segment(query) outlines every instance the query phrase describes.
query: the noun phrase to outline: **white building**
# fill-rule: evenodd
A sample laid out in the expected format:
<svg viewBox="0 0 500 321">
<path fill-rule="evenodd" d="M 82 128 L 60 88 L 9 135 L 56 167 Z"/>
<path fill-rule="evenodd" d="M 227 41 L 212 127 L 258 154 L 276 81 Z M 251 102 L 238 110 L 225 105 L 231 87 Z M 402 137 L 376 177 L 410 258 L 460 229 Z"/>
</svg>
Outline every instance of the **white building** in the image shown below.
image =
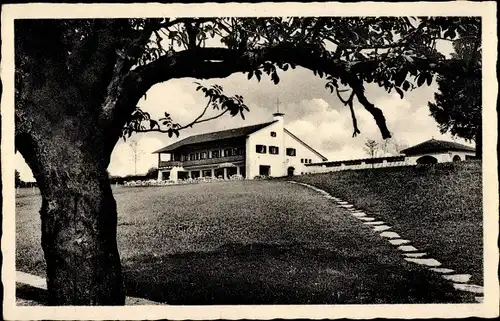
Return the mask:
<svg viewBox="0 0 500 321">
<path fill-rule="evenodd" d="M 475 158 L 475 149 L 471 147 L 454 142 L 433 139 L 431 139 L 401 151 L 405 155 L 406 161 L 409 165 L 436 163 L 461 161 Z"/>
<path fill-rule="evenodd" d="M 306 165 L 327 161 L 325 157 L 294 135 L 284 127 L 284 113 L 274 113 L 272 121 L 265 123 L 222 131 L 191 136 L 154 152 L 158 154 L 158 180 L 173 180 L 203 177 L 217 177 L 228 178 L 234 175 L 240 175 L 251 180 L 257 176 L 267 176 L 276 177 L 301 174 L 308 171 Z"/>
<path fill-rule="evenodd" d="M 382 157 L 331 161 L 307 164 L 307 173 L 320 173 L 353 169 L 365 169 L 385 167 L 410 166 L 420 164 L 432 164 L 448 162 L 454 162 L 475 159 L 475 149 L 471 147 L 454 142 L 432 139 L 426 141 L 403 150 L 400 155 Z"/>
</svg>

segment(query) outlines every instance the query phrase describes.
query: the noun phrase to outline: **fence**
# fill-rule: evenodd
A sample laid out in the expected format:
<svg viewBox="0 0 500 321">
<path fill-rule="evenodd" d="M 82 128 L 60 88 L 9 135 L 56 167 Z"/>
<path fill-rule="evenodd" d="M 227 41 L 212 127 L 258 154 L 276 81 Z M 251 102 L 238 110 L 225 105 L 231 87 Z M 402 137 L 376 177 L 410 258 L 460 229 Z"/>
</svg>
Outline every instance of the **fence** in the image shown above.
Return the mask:
<svg viewBox="0 0 500 321">
<path fill-rule="evenodd" d="M 347 164 L 343 163 L 339 164 L 335 164 L 334 166 L 322 165 L 320 164 L 307 166 L 308 170 L 308 173 L 318 173 L 333 172 L 349 170 L 369 169 L 391 167 L 408 166 L 413 165 L 409 161 L 405 160 L 401 160 L 393 161 L 388 160 L 386 161 L 369 164 L 369 163 L 362 162 L 359 164 L 353 163 L 355 164 Z"/>
<path fill-rule="evenodd" d="M 227 179 L 220 178 L 202 177 L 196 178 L 194 179 L 190 178 L 182 180 L 182 179 L 176 181 L 168 180 L 159 180 L 161 181 L 151 179 L 146 181 L 135 181 L 125 182 L 123 186 L 130 187 L 136 187 L 157 186 L 161 186 L 182 185 L 189 184 L 208 183 L 224 181 L 231 180 L 242 180 L 244 179 L 242 175 L 233 175 Z"/>
</svg>

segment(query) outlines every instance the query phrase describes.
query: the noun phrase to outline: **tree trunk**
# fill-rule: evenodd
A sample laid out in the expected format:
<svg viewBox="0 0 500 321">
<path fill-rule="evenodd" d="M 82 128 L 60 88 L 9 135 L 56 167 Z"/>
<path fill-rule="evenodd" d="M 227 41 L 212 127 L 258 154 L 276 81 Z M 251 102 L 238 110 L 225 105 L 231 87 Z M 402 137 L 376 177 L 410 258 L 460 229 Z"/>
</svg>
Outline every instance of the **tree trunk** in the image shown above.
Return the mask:
<svg viewBox="0 0 500 321">
<path fill-rule="evenodd" d="M 482 159 L 482 126 L 479 126 L 477 130 L 475 139 L 476 149 L 476 159 Z"/>
<path fill-rule="evenodd" d="M 123 305 L 125 299 L 120 260 L 116 241 L 117 211 L 106 170 L 108 161 L 95 148 L 101 140 L 98 136 L 78 142 L 79 130 L 73 130 L 73 135 L 68 134 L 68 128 L 55 130 L 52 135 L 47 132 L 42 136 L 34 134 L 42 139 L 31 139 L 27 142 L 15 142 L 32 169 L 39 185 L 42 196 L 41 220 L 42 226 L 42 246 L 47 266 L 47 281 L 49 296 L 49 305 Z"/>
</svg>

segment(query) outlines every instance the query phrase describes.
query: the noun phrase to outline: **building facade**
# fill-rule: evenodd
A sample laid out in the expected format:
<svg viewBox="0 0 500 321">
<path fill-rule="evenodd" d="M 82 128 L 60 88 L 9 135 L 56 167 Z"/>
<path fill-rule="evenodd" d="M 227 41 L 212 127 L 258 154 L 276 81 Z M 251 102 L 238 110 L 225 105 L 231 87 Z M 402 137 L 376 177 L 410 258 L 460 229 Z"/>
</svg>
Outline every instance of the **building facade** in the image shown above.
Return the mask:
<svg viewBox="0 0 500 321">
<path fill-rule="evenodd" d="M 248 179 L 252 179 L 258 176 L 269 176 L 276 177 L 301 174 L 307 171 L 306 164 L 327 161 L 325 157 L 294 135 L 284 127 L 284 113 L 274 113 L 272 121 L 265 123 L 222 131 L 191 136 L 154 152 L 158 154 L 158 180 L 169 180 L 176 181 L 180 179 L 207 177 L 227 179 L 235 175 Z"/>
<path fill-rule="evenodd" d="M 431 164 L 461 161 L 475 159 L 475 149 L 471 147 L 453 142 L 439 140 L 431 139 L 403 150 L 400 155 L 394 156 L 370 158 L 342 160 L 316 163 L 306 165 L 307 168 L 306 173 L 320 173 L 356 169 L 365 169 L 385 167 L 408 166 L 423 164 Z"/>
</svg>

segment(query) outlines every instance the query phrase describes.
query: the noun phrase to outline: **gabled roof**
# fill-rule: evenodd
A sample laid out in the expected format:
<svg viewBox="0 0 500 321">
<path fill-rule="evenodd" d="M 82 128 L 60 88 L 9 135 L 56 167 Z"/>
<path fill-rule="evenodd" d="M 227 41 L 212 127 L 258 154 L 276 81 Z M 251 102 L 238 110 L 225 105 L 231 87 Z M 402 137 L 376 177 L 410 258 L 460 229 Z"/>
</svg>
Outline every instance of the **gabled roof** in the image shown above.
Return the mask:
<svg viewBox="0 0 500 321">
<path fill-rule="evenodd" d="M 179 148 L 183 146 L 204 143 L 234 138 L 245 137 L 276 122 L 278 121 L 276 120 L 273 121 L 259 124 L 243 127 L 220 131 L 190 136 L 170 145 L 162 148 L 152 153 L 167 153 Z"/>
<path fill-rule="evenodd" d="M 467 151 L 474 152 L 475 148 L 454 142 L 438 140 L 434 139 L 431 139 L 401 151 L 403 153 L 406 155 L 412 155 L 429 153 L 433 152 L 452 151 Z"/>
<path fill-rule="evenodd" d="M 323 161 L 327 161 L 327 159 L 326 157 L 322 155 L 314 149 L 307 144 L 301 140 L 296 136 L 290 132 L 290 131 L 285 128 L 284 127 L 284 131 L 288 134 L 293 138 L 303 145 L 303 146 L 307 148 L 321 158 Z"/>
</svg>

